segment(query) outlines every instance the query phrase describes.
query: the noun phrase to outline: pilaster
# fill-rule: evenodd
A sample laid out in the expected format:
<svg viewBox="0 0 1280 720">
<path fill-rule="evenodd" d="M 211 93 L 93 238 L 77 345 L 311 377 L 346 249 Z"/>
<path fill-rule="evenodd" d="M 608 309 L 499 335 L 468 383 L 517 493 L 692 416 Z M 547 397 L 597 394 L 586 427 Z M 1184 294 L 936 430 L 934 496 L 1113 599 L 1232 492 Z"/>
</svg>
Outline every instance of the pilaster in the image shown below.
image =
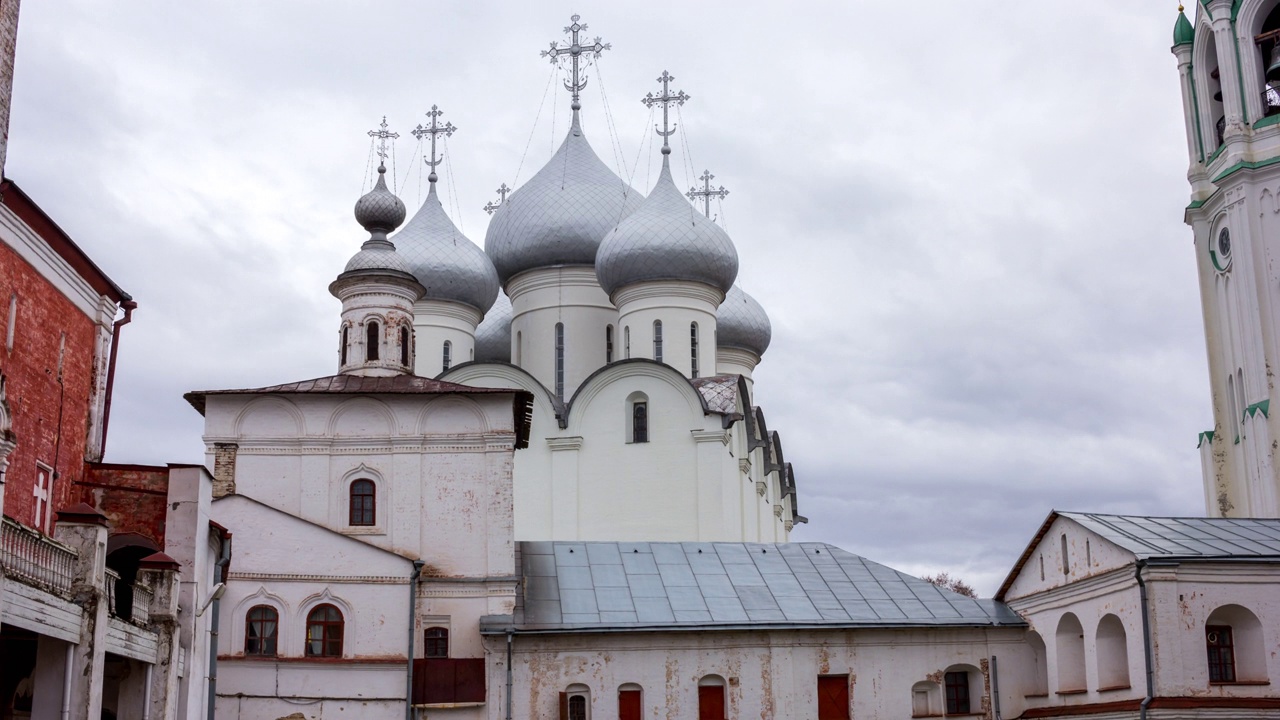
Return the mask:
<svg viewBox="0 0 1280 720">
<path fill-rule="evenodd" d="M 577 539 L 580 525 L 579 510 L 579 454 L 583 441 L 582 436 L 548 438 L 547 442 L 551 450 L 552 540 Z"/>
<path fill-rule="evenodd" d="M 105 655 L 105 640 L 108 623 L 108 602 L 105 590 L 105 560 L 108 529 L 105 515 L 82 503 L 58 512 L 55 538 L 78 552 L 71 590 L 74 601 L 84 609 L 79 640 L 73 652 L 71 670 L 70 707 L 64 709 L 72 720 L 91 720 L 101 717 Z"/>
</svg>

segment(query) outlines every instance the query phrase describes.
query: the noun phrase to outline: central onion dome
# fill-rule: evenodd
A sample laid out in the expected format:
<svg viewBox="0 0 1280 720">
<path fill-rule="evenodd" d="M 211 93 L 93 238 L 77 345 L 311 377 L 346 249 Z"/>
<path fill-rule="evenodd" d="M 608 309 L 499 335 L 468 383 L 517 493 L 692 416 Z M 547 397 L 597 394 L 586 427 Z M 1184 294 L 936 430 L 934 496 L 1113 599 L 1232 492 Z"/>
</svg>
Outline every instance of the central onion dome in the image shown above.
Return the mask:
<svg viewBox="0 0 1280 720">
<path fill-rule="evenodd" d="M 737 285 L 732 285 L 717 312 L 716 337 L 717 347 L 746 349 L 758 356 L 762 356 L 771 342 L 771 324 L 763 307 L 752 297 L 746 293 Z"/>
<path fill-rule="evenodd" d="M 444 210 L 436 192 L 436 184 L 432 181 L 426 200 L 411 220 L 392 238 L 400 255 L 407 261 L 409 270 L 426 289 L 422 299 L 458 302 L 475 308 L 485 314 L 493 304 L 499 289 L 497 273 L 487 255 L 457 229 Z"/>
<path fill-rule="evenodd" d="M 672 179 L 668 160 L 664 157 L 663 169 L 654 189 L 635 212 L 623 221 L 602 241 L 595 259 L 597 276 L 604 290 L 611 295 L 622 287 L 644 281 L 679 280 L 703 283 L 727 292 L 735 280 L 738 269 L 738 257 L 732 241 L 724 230 L 689 204 Z"/>
<path fill-rule="evenodd" d="M 354 209 L 355 218 L 370 234 L 370 238 L 348 262 L 343 271 L 372 270 L 392 270 L 412 274 L 409 267 L 401 256 L 395 252 L 395 246 L 387 239 L 387 235 L 402 223 L 406 215 L 406 208 L 402 201 L 387 188 L 385 181 L 385 166 L 380 164 L 378 178 L 374 188 L 358 200 Z"/>
<path fill-rule="evenodd" d="M 509 363 L 511 359 L 511 326 L 513 311 L 511 302 L 504 293 L 499 293 L 495 302 L 485 315 L 484 319 L 476 329 L 475 338 L 475 354 L 474 358 L 476 362 L 500 362 Z"/>
<path fill-rule="evenodd" d="M 608 168 L 596 155 L 583 135 L 576 110 L 568 135 L 550 162 L 505 201 L 496 212 L 486 234 L 485 251 L 491 259 L 503 285 L 517 274 L 531 269 L 560 265 L 592 265 L 601 241 L 607 232 L 639 208 L 643 197 Z"/>
</svg>

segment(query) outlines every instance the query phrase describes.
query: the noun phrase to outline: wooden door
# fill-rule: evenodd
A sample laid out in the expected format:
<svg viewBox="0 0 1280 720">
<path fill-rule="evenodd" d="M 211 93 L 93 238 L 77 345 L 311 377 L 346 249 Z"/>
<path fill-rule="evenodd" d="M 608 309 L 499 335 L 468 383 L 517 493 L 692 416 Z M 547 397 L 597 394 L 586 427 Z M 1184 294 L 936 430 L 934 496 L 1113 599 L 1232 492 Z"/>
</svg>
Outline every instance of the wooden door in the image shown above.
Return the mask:
<svg viewBox="0 0 1280 720">
<path fill-rule="evenodd" d="M 620 690 L 618 694 L 619 712 L 619 720 L 642 720 L 641 690 Z"/>
<path fill-rule="evenodd" d="M 725 686 L 700 686 L 698 690 L 699 708 L 698 720 L 726 720 L 725 693 Z"/>
<path fill-rule="evenodd" d="M 849 690 L 848 675 L 818 677 L 818 720 L 849 720 L 850 716 L 849 707 Z"/>
</svg>

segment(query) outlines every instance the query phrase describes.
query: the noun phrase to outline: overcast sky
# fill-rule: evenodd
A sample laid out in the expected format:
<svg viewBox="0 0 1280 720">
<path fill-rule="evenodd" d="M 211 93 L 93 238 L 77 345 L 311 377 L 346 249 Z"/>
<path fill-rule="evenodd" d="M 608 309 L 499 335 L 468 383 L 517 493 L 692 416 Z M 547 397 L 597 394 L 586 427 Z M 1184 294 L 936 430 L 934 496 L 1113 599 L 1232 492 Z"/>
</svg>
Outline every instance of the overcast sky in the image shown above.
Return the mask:
<svg viewBox="0 0 1280 720">
<path fill-rule="evenodd" d="M 566 130 L 569 99 L 540 53 L 576 13 L 611 45 L 584 91 L 584 129 L 602 159 L 646 193 L 659 164 L 649 111 L 639 102 L 664 68 L 693 99 L 680 112 L 676 180 L 686 186 L 705 168 L 732 192 L 718 211 L 742 258 L 739 282 L 773 318 L 773 342 L 756 374 L 758 399 L 796 469 L 801 512 L 811 520 L 792 539 L 827 541 L 911 573 L 951 571 L 990 595 L 1050 509 L 1183 515 L 1204 513 L 1195 435 L 1212 424 L 1190 230 L 1181 223 L 1187 163 L 1175 60 L 1169 52 L 1177 2 L 1110 0 L 1104 3 L 990 2 L 481 2 L 306 2 L 208 3 L 29 0 L 22 5 L 7 175 L 17 181 L 141 306 L 123 333 L 107 460 L 117 462 L 200 462 L 202 418 L 180 398 L 185 390 L 266 385 L 335 373 L 334 331 L 340 306 L 326 288 L 364 238 L 350 211 L 368 182 L 369 137 L 384 113 L 400 135 L 394 169 L 403 199 L 413 208 L 422 195 L 410 130 L 435 103 L 460 130 L 448 141 L 443 200 L 468 237 L 482 244 L 494 188 L 526 181 L 546 161 Z"/>
</svg>

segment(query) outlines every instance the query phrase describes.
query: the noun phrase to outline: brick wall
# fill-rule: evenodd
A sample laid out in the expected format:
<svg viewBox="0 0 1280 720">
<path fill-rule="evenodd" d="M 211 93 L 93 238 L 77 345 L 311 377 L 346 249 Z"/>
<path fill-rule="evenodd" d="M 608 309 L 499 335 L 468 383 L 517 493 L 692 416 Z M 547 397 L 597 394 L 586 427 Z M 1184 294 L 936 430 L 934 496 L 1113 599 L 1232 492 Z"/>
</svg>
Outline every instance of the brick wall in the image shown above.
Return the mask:
<svg viewBox="0 0 1280 720">
<path fill-rule="evenodd" d="M 79 496 L 73 502 L 83 501 L 95 507 L 107 516 L 112 534 L 136 533 L 154 542 L 158 548 L 165 548 L 165 526 L 169 481 L 168 467 L 120 464 L 88 463 L 82 481 L 77 485 Z"/>
<path fill-rule="evenodd" d="M 0 0 L 0 175 L 3 175 L 5 164 L 10 112 L 19 7 L 19 0 Z"/>
<path fill-rule="evenodd" d="M 83 476 L 94 377 L 96 326 L 84 313 L 8 246 L 0 244 L 0 372 L 5 376 L 7 397 L 12 411 L 17 447 L 12 453 L 6 479 L 4 513 L 31 527 L 43 525 L 34 513 L 37 463 L 43 463 L 61 475 L 53 483 L 53 509 L 64 507 L 76 491 L 71 486 Z M 10 297 L 17 295 L 17 309 L 12 352 L 3 344 L 8 334 Z M 62 358 L 61 385 L 58 373 L 60 346 Z"/>
</svg>

